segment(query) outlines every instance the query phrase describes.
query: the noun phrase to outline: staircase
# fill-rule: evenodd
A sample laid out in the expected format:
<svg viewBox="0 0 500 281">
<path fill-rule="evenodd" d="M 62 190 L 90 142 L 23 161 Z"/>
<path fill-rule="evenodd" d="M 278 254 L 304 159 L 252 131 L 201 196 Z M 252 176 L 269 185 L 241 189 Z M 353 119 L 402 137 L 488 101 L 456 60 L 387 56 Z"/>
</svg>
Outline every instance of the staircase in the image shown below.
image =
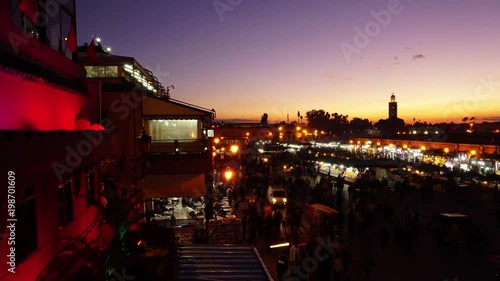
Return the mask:
<svg viewBox="0 0 500 281">
<path fill-rule="evenodd" d="M 233 245 L 187 245 L 178 247 L 178 269 L 177 280 L 192 280 L 190 281 L 201 280 L 209 281 L 236 280 L 241 281 L 245 280 L 252 281 L 273 281 L 254 248 L 249 246 Z"/>
</svg>

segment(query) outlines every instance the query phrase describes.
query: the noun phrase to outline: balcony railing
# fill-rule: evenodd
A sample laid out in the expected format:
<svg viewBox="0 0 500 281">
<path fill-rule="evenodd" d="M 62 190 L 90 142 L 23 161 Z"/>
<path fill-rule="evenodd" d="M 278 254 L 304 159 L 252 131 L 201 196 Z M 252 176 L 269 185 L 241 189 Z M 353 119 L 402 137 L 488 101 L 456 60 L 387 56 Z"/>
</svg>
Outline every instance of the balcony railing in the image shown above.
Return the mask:
<svg viewBox="0 0 500 281">
<path fill-rule="evenodd" d="M 151 148 L 150 152 L 153 153 L 179 154 L 195 154 L 204 153 L 208 152 L 208 139 L 199 139 L 195 140 L 189 139 L 178 139 L 180 140 L 164 141 L 153 141 L 151 144 Z"/>
</svg>

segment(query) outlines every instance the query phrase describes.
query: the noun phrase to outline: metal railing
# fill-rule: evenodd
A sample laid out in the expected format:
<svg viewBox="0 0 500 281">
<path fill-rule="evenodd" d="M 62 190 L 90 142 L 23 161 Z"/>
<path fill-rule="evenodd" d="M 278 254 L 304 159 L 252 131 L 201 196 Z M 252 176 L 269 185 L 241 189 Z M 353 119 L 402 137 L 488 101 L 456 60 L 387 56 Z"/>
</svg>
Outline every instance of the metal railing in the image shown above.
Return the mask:
<svg viewBox="0 0 500 281">
<path fill-rule="evenodd" d="M 208 152 L 208 139 L 179 139 L 181 140 L 163 141 L 153 141 L 151 144 L 151 148 L 150 153 L 157 153 L 180 154 L 184 154 L 201 153 Z"/>
</svg>

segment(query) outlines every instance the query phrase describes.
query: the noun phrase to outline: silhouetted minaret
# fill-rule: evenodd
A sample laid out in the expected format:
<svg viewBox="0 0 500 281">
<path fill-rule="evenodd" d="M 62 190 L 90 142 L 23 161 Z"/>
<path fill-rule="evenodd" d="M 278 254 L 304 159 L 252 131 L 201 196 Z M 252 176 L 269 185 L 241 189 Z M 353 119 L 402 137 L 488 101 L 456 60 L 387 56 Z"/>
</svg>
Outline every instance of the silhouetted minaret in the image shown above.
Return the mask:
<svg viewBox="0 0 500 281">
<path fill-rule="evenodd" d="M 397 101 L 396 103 L 394 92 L 391 96 L 391 99 L 389 103 L 389 119 L 393 119 L 397 118 Z"/>
</svg>

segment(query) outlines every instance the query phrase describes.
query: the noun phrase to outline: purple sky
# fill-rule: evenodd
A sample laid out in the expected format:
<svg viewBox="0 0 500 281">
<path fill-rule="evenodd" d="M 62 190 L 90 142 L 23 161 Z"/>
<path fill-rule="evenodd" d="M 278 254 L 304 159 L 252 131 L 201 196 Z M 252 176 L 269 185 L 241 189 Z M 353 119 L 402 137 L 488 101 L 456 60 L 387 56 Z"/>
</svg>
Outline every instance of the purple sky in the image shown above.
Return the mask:
<svg viewBox="0 0 500 281">
<path fill-rule="evenodd" d="M 389 96 L 394 92 L 398 102 L 399 116 L 409 123 L 414 118 L 433 122 L 458 121 L 467 116 L 481 120 L 500 119 L 500 34 L 497 30 L 500 25 L 500 0 L 219 0 L 215 1 L 187 0 L 89 0 L 77 1 L 78 29 L 78 43 L 89 42 L 94 34 L 100 37 L 104 46 L 111 47 L 114 54 L 135 57 L 143 66 L 152 70 L 164 86 L 173 84 L 176 88 L 170 92 L 173 98 L 217 110 L 217 119 L 232 119 L 237 118 L 259 120 L 263 112 L 268 113 L 270 123 L 285 120 L 290 113 L 290 121 L 295 120 L 299 110 L 305 117 L 306 110 L 317 109 L 376 121 L 387 116 Z"/>
</svg>

